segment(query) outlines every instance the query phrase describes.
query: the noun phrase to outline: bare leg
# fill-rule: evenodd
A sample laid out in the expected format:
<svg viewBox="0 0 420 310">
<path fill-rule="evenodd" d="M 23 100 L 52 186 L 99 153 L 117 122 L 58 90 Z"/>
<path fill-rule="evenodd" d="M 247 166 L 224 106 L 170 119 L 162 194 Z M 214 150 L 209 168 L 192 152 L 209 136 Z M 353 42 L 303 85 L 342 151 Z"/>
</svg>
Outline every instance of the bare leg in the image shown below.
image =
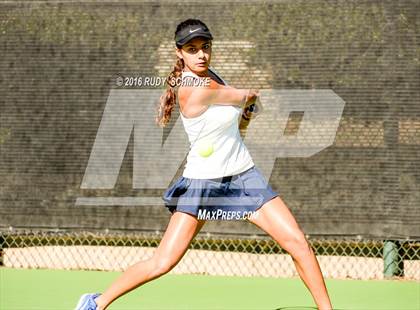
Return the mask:
<svg viewBox="0 0 420 310">
<path fill-rule="evenodd" d="M 117 298 L 147 282 L 157 278 L 170 271 L 180 260 L 188 249 L 190 243 L 203 226 L 205 221 L 198 220 L 193 216 L 186 213 L 179 212 L 175 212 L 171 217 L 169 224 L 161 241 L 152 258 L 147 260 L 141 261 L 131 266 L 118 278 L 117 278 L 105 292 L 95 300 L 99 310 L 104 310 Z"/>
<path fill-rule="evenodd" d="M 255 218 L 249 218 L 249 221 L 259 227 L 266 232 L 285 250 L 290 254 L 301 278 L 311 293 L 319 310 L 330 310 L 332 307 L 321 271 L 315 255 L 304 234 L 298 225 L 294 217 L 280 197 L 276 197 L 263 205 L 258 211 L 259 215 Z"/>
</svg>

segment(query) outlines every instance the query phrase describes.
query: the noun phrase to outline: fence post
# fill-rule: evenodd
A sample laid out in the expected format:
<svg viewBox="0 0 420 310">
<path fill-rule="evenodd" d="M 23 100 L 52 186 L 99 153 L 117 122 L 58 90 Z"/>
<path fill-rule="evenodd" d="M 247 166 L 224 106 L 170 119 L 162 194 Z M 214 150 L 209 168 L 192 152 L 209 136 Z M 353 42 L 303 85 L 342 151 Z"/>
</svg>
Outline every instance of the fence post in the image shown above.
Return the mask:
<svg viewBox="0 0 420 310">
<path fill-rule="evenodd" d="M 396 276 L 403 276 L 403 264 L 400 254 L 400 245 L 398 241 L 386 240 L 384 243 L 383 251 L 384 269 L 384 278 L 390 278 Z"/>
<path fill-rule="evenodd" d="M 3 249 L 5 242 L 5 238 L 4 238 L 2 233 L 0 230 L 0 266 L 3 266 Z"/>
</svg>

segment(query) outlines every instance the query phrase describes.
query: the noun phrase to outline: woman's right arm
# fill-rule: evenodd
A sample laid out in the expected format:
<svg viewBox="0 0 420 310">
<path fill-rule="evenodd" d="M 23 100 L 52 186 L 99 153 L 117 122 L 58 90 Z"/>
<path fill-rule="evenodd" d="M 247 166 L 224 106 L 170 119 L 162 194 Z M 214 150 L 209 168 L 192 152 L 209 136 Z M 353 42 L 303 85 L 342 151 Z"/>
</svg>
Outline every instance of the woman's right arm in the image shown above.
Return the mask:
<svg viewBox="0 0 420 310">
<path fill-rule="evenodd" d="M 195 87 L 188 99 L 188 101 L 195 103 L 199 103 L 203 105 L 219 104 L 222 105 L 234 105 L 239 106 L 243 108 L 255 101 L 255 98 L 259 95 L 258 91 L 251 89 L 239 89 L 229 86 L 225 86 L 218 84 L 217 88 L 210 87 L 210 88 L 199 87 Z"/>
</svg>

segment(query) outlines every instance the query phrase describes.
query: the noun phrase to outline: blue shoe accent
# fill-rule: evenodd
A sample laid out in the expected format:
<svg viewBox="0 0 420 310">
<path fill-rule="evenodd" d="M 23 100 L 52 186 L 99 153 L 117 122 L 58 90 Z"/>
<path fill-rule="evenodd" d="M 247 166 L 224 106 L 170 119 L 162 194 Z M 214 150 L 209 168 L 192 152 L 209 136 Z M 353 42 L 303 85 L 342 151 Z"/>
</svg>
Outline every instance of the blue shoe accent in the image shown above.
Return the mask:
<svg viewBox="0 0 420 310">
<path fill-rule="evenodd" d="M 93 300 L 102 294 L 99 293 L 89 293 L 81 296 L 75 310 L 97 310 L 97 303 Z"/>
</svg>

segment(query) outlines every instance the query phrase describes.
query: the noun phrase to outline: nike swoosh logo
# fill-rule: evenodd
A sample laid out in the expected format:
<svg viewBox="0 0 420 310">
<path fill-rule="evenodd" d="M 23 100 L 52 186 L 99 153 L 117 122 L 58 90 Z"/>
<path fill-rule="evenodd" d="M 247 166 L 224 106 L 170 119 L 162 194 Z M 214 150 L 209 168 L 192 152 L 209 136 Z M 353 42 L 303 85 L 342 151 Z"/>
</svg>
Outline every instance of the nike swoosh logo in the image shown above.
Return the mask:
<svg viewBox="0 0 420 310">
<path fill-rule="evenodd" d="M 197 28 L 199 29 L 191 30 L 191 28 L 189 32 L 192 33 L 196 31 L 201 29 L 202 28 Z"/>
</svg>

